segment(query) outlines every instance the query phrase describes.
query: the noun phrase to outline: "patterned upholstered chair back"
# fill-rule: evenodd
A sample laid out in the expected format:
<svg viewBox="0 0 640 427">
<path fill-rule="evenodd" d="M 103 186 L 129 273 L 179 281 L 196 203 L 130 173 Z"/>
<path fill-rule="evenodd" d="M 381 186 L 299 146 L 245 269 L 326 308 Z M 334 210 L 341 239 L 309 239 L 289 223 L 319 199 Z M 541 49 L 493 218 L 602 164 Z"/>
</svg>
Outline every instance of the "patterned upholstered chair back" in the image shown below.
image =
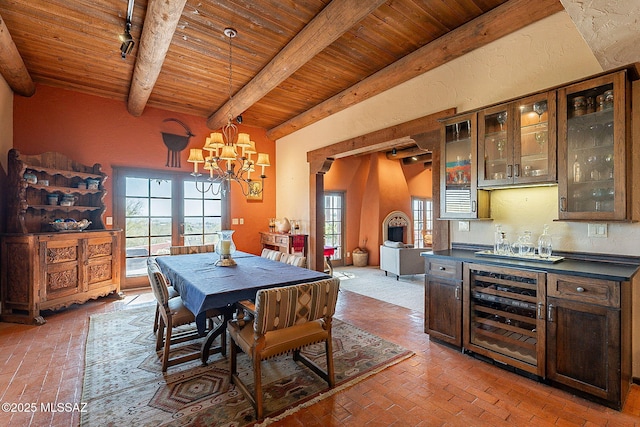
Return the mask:
<svg viewBox="0 0 640 427">
<path fill-rule="evenodd" d="M 280 262 L 281 262 L 291 265 L 303 268 L 306 268 L 306 257 L 300 255 L 290 254 L 283 254 L 283 255 L 280 260 Z"/>
<path fill-rule="evenodd" d="M 170 246 L 170 255 L 194 254 L 200 253 L 215 252 L 215 244 L 205 244 L 207 245 L 185 246 Z"/>
<path fill-rule="evenodd" d="M 335 311 L 340 281 L 337 277 L 314 282 L 277 288 L 258 290 L 256 297 L 256 317 L 254 323 L 254 332 L 261 335 L 274 330 L 282 329 L 319 319 L 332 317 Z"/>
<path fill-rule="evenodd" d="M 261 257 L 276 261 L 280 261 L 283 255 L 284 255 L 282 252 L 266 248 L 264 248 L 261 253 Z"/>
<path fill-rule="evenodd" d="M 147 268 L 149 280 L 151 286 L 155 297 L 157 301 L 161 306 L 165 306 L 168 302 L 169 298 L 168 291 L 168 284 L 166 279 L 159 266 L 155 260 L 150 257 L 147 262 Z"/>
</svg>

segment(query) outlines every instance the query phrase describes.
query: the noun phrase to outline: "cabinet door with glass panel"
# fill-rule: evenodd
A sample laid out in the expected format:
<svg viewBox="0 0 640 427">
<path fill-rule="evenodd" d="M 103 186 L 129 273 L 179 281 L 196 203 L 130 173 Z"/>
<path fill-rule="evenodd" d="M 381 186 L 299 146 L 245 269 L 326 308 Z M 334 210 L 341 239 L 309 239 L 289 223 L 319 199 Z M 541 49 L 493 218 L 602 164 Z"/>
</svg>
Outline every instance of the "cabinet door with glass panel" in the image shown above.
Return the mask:
<svg viewBox="0 0 640 427">
<path fill-rule="evenodd" d="M 628 190 L 626 183 L 629 172 L 626 168 L 627 148 L 627 116 L 630 110 L 626 70 L 599 77 L 563 88 L 558 91 L 558 144 L 559 218 L 581 220 L 625 220 L 629 218 Z"/>
<path fill-rule="evenodd" d="M 546 92 L 506 104 L 483 110 L 479 114 L 479 142 L 478 187 L 488 187 L 536 183 L 556 182 L 556 105 L 554 92 Z"/>
<path fill-rule="evenodd" d="M 476 114 L 472 113 L 451 118 L 443 121 L 441 149 L 441 217 L 449 219 L 462 218 L 471 219 L 488 217 L 489 211 L 488 207 L 489 197 L 485 192 L 478 192 L 477 188 L 476 163 L 477 146 L 476 135 Z"/>
</svg>

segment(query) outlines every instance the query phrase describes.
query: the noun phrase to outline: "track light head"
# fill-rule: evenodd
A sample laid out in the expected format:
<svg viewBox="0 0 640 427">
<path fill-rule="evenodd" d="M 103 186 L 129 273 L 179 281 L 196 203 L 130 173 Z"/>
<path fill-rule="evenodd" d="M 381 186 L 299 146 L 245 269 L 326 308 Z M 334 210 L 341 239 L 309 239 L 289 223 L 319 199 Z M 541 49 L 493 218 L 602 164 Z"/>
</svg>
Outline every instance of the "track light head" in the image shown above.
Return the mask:
<svg viewBox="0 0 640 427">
<path fill-rule="evenodd" d="M 120 34 L 119 37 L 121 44 L 120 50 L 122 59 L 126 59 L 126 55 L 131 52 L 135 44 L 133 38 L 130 33 L 131 26 L 131 22 L 127 21 L 125 25 L 125 29 L 124 33 Z"/>
</svg>

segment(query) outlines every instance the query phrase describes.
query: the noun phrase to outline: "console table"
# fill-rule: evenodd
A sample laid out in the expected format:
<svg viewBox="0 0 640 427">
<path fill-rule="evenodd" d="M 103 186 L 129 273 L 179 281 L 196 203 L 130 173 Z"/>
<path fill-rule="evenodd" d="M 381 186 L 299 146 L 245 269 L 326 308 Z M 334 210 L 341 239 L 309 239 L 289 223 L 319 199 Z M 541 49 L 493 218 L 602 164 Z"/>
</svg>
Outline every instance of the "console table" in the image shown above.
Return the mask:
<svg viewBox="0 0 640 427">
<path fill-rule="evenodd" d="M 308 235 L 304 234 L 293 234 L 269 232 L 260 232 L 260 241 L 263 249 L 265 248 L 277 250 L 288 254 L 301 253 L 303 257 L 308 257 Z"/>
</svg>

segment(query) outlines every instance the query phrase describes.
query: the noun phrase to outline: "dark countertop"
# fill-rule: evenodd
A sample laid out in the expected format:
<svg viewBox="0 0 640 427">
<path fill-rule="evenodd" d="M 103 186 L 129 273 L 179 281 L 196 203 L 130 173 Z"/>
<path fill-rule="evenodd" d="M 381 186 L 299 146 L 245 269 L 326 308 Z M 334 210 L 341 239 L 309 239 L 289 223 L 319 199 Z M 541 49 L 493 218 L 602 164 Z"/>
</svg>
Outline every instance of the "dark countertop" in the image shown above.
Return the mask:
<svg viewBox="0 0 640 427">
<path fill-rule="evenodd" d="M 554 263 L 527 261 L 516 259 L 492 258 L 492 257 L 476 255 L 474 250 L 456 249 L 445 250 L 420 253 L 425 257 L 432 257 L 452 259 L 458 261 L 472 263 L 476 263 L 541 271 L 549 273 L 562 274 L 594 278 L 606 280 L 623 281 L 629 281 L 638 271 L 640 265 L 620 264 L 608 262 L 599 262 L 593 261 L 577 260 L 566 258 L 564 260 Z"/>
</svg>

